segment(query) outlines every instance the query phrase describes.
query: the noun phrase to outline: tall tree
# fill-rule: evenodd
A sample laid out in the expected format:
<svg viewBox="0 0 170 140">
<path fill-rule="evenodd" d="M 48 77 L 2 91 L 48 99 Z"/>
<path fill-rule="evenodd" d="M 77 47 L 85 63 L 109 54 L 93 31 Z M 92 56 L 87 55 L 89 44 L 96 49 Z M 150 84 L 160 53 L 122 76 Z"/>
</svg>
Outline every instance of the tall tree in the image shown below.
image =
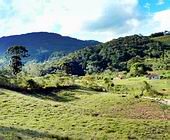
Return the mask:
<svg viewBox="0 0 170 140">
<path fill-rule="evenodd" d="M 65 62 L 63 66 L 63 68 L 67 74 L 76 75 L 81 76 L 85 75 L 85 72 L 83 68 L 82 69 L 82 64 L 81 66 L 78 62 L 74 61 L 69 61 L 71 62 Z"/>
<path fill-rule="evenodd" d="M 10 66 L 12 69 L 14 75 L 16 75 L 23 70 L 22 69 L 23 64 L 21 58 L 24 58 L 29 56 L 28 51 L 26 48 L 27 47 L 21 46 L 13 46 L 9 48 L 8 47 L 7 53 L 10 57 Z"/>
</svg>

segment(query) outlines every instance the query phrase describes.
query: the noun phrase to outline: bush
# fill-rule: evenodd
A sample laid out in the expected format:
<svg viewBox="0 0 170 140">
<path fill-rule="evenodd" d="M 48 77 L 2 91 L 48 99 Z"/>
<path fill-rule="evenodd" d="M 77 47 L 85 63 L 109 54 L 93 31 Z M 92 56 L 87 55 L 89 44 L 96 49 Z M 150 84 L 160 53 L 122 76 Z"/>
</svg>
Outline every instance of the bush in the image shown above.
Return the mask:
<svg viewBox="0 0 170 140">
<path fill-rule="evenodd" d="M 87 80 L 85 81 L 93 82 L 95 79 L 95 77 L 91 75 L 87 75 L 85 76 L 84 76 L 82 80 Z"/>
<path fill-rule="evenodd" d="M 104 78 L 104 82 L 106 86 L 106 88 L 108 91 L 112 89 L 114 86 L 114 84 L 112 80 L 114 78 Z"/>
<path fill-rule="evenodd" d="M 142 90 L 142 94 L 143 94 L 145 90 L 146 92 L 146 94 L 153 97 L 160 95 L 162 96 L 162 94 L 157 91 L 154 89 L 153 89 L 151 85 L 145 81 L 142 83 L 144 84 Z"/>
<path fill-rule="evenodd" d="M 148 70 L 150 69 L 146 67 L 148 66 L 146 66 L 142 63 L 136 62 L 138 63 L 133 64 L 130 69 L 129 75 L 130 77 L 143 76 L 145 74 L 147 74 L 147 70 Z"/>
<path fill-rule="evenodd" d="M 91 86 L 90 88 L 93 90 L 100 92 L 106 92 L 107 91 L 104 87 L 100 86 Z"/>
<path fill-rule="evenodd" d="M 39 89 L 40 89 L 39 83 L 38 85 L 33 79 L 30 79 L 26 81 L 27 90 L 28 89 L 32 90 Z"/>
<path fill-rule="evenodd" d="M 128 94 L 129 88 L 127 86 L 123 85 L 115 85 L 112 89 L 113 93 L 122 94 Z"/>
<path fill-rule="evenodd" d="M 7 76 L 0 75 L 0 87 L 3 88 L 9 88 L 14 86 L 14 84 L 12 84 L 10 80 L 11 80 L 10 77 L 5 77 Z"/>
<path fill-rule="evenodd" d="M 85 72 L 81 64 L 76 61 L 71 61 L 69 62 L 65 62 L 63 68 L 67 75 L 68 74 L 73 75 L 84 76 L 85 74 Z"/>
</svg>

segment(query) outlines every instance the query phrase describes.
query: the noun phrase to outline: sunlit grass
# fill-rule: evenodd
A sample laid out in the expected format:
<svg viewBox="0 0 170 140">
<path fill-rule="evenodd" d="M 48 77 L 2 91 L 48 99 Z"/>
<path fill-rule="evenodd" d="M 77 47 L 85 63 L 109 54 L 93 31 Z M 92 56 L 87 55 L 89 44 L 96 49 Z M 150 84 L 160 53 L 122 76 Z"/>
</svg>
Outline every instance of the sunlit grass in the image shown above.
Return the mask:
<svg viewBox="0 0 170 140">
<path fill-rule="evenodd" d="M 67 98 L 67 100 L 56 100 L 39 98 L 38 96 L 30 95 L 30 96 L 15 92 L 1 89 L 0 96 L 0 136 L 11 139 L 57 139 L 61 138 L 66 139 L 108 139 L 112 140 L 123 139 L 168 139 L 169 135 L 169 127 L 170 123 L 168 120 L 168 113 L 169 107 L 163 108 L 157 103 L 146 99 L 137 99 L 132 95 L 128 95 L 125 97 L 115 93 L 110 93 L 96 92 L 88 90 L 76 89 L 78 90 L 65 90 L 55 93 L 58 97 Z"/>
<path fill-rule="evenodd" d="M 153 38 L 153 40 L 160 41 L 167 44 L 170 44 L 170 35 L 166 35 L 166 36 L 157 37 Z"/>
</svg>

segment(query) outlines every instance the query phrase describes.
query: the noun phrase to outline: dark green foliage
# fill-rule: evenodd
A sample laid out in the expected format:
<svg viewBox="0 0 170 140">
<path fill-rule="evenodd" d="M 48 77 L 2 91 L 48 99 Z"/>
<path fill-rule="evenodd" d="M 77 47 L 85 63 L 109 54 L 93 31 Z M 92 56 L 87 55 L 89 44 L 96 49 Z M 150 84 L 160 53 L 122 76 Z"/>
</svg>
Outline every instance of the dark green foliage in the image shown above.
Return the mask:
<svg viewBox="0 0 170 140">
<path fill-rule="evenodd" d="M 77 63 L 80 63 L 85 71 L 90 74 L 92 73 L 101 72 L 106 70 L 117 71 L 129 71 L 131 66 L 132 65 L 137 62 L 142 62 L 146 59 L 158 59 L 162 58 L 163 61 L 164 57 L 164 54 L 169 51 L 168 48 L 170 47 L 157 41 L 152 40 L 148 37 L 138 35 L 134 35 L 132 36 L 122 37 L 103 44 L 92 47 L 88 47 L 76 52 L 69 55 L 59 61 L 60 64 L 69 60 L 75 61 L 75 59 Z"/>
<path fill-rule="evenodd" d="M 85 73 L 82 67 L 78 62 L 74 61 L 70 62 L 68 62 L 64 63 L 64 66 L 63 67 L 66 73 L 66 74 L 75 75 L 81 76 L 85 75 Z"/>
<path fill-rule="evenodd" d="M 15 75 L 20 72 L 22 68 L 22 64 L 20 56 L 13 56 L 12 55 L 11 60 L 10 64 L 11 62 L 10 66 L 12 67 L 13 74 Z"/>
<path fill-rule="evenodd" d="M 26 81 L 27 88 L 31 90 L 38 89 L 41 87 L 32 79 L 30 79 Z"/>
<path fill-rule="evenodd" d="M 8 56 L 9 55 L 11 60 L 10 62 L 10 66 L 12 69 L 14 75 L 19 74 L 17 73 L 21 72 L 23 64 L 22 63 L 21 58 L 27 57 L 29 56 L 28 54 L 28 50 L 23 46 L 12 46 L 14 47 L 10 47 L 7 51 Z"/>
<path fill-rule="evenodd" d="M 143 83 L 144 85 L 142 91 L 142 95 L 145 90 L 146 92 L 149 96 L 155 97 L 160 95 L 161 96 L 164 94 L 160 93 L 154 89 L 152 87 L 148 82 L 144 81 Z"/>
<path fill-rule="evenodd" d="M 30 56 L 28 54 L 28 50 L 23 46 L 13 46 L 9 48 L 8 49 L 7 51 L 8 55 L 13 56 L 27 57 Z"/>
<path fill-rule="evenodd" d="M 122 94 L 128 94 L 129 90 L 129 88 L 125 85 L 115 85 L 114 88 L 112 88 L 113 93 Z"/>
<path fill-rule="evenodd" d="M 104 87 L 100 86 L 92 86 L 89 88 L 95 91 L 102 92 L 106 92 L 107 91 Z"/>
<path fill-rule="evenodd" d="M 132 63 L 130 70 L 130 74 L 129 72 L 130 76 L 134 77 L 139 76 L 144 76 L 142 75 L 147 74 L 147 71 L 151 69 L 149 68 L 142 63 L 138 62 L 133 64 Z"/>
<path fill-rule="evenodd" d="M 162 32 L 159 32 L 151 34 L 150 38 L 151 37 L 157 37 L 164 36 L 164 33 Z"/>
<path fill-rule="evenodd" d="M 0 73 L 0 87 L 5 87 L 9 85 L 10 81 L 10 79 L 4 75 L 1 75 Z"/>
<path fill-rule="evenodd" d="M 104 78 L 104 82 L 108 91 L 111 90 L 114 86 L 114 82 L 113 84 L 112 78 Z"/>
<path fill-rule="evenodd" d="M 138 56 L 135 57 L 131 59 L 127 62 L 127 69 L 130 70 L 131 66 L 134 64 L 139 62 L 140 63 L 144 61 L 143 58 L 142 58 Z"/>
</svg>

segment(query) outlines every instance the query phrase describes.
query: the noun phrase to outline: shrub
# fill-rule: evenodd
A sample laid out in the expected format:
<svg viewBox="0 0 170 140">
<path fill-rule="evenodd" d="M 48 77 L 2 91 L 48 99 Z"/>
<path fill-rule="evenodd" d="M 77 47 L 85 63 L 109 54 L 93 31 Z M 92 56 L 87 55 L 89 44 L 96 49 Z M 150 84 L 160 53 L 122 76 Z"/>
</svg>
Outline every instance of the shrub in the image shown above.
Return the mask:
<svg viewBox="0 0 170 140">
<path fill-rule="evenodd" d="M 39 83 L 38 85 L 33 79 L 29 79 L 28 81 L 27 79 L 27 89 L 35 90 L 36 89 L 40 89 Z"/>
<path fill-rule="evenodd" d="M 88 82 L 92 82 L 96 79 L 91 75 L 87 75 L 83 77 L 83 80 L 90 81 Z"/>
<path fill-rule="evenodd" d="M 11 85 L 10 80 L 10 78 L 2 75 L 0 75 L 0 87 L 4 87 L 9 86 Z"/>
<path fill-rule="evenodd" d="M 129 76 L 135 77 L 138 76 L 144 76 L 142 75 L 147 74 L 147 70 L 149 70 L 149 68 L 142 63 L 136 62 L 138 63 L 133 64 L 130 69 Z"/>
<path fill-rule="evenodd" d="M 106 86 L 106 88 L 108 91 L 112 89 L 114 86 L 114 82 L 113 84 L 112 78 L 104 78 L 104 82 Z"/>
<path fill-rule="evenodd" d="M 127 86 L 123 85 L 115 85 L 112 89 L 113 93 L 122 94 L 128 94 L 129 88 Z"/>
<path fill-rule="evenodd" d="M 147 95 L 148 94 L 150 96 L 154 97 L 158 95 L 163 95 L 157 91 L 154 89 L 153 89 L 151 85 L 145 81 L 142 83 L 144 84 L 142 88 L 142 93 L 143 95 L 145 90 Z"/>
<path fill-rule="evenodd" d="M 98 85 L 94 86 L 91 86 L 90 88 L 96 91 L 101 92 L 106 92 L 107 91 L 104 87 L 100 86 L 96 86 Z"/>
<path fill-rule="evenodd" d="M 65 62 L 63 68 L 67 75 L 68 74 L 73 75 L 84 76 L 85 74 L 85 72 L 81 64 L 76 61 L 71 61 L 69 62 Z"/>
</svg>

